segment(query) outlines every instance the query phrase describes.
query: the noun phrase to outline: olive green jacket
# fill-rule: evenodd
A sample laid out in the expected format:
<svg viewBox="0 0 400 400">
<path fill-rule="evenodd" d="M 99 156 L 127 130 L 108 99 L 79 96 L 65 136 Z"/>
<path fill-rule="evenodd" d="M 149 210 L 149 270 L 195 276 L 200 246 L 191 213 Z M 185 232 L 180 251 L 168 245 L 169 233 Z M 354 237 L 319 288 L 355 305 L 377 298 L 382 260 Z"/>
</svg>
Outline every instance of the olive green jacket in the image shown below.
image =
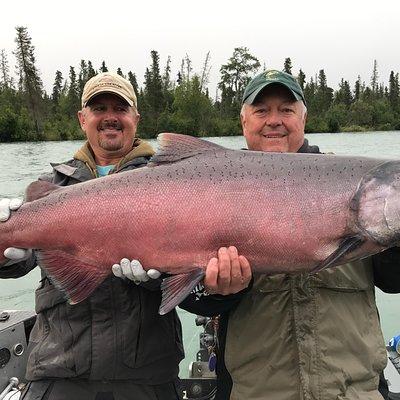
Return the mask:
<svg viewBox="0 0 400 400">
<path fill-rule="evenodd" d="M 231 312 L 228 325 L 225 354 L 225 362 L 233 381 L 231 400 L 259 400 L 263 399 L 282 400 L 377 400 L 382 398 L 378 391 L 379 374 L 386 366 L 386 353 L 375 302 L 375 293 L 371 258 L 323 271 L 314 275 L 303 274 L 295 276 L 282 275 L 270 276 L 256 276 L 251 291 L 245 295 L 236 309 Z"/>
<path fill-rule="evenodd" d="M 388 293 L 400 293 L 400 248 L 393 248 L 364 260 L 326 270 L 314 275 L 305 274 L 294 276 L 285 275 L 265 276 L 255 276 L 253 286 L 235 295 L 225 296 L 204 296 L 198 299 L 191 295 L 180 304 L 181 308 L 207 316 L 221 314 L 218 339 L 217 390 L 216 400 L 227 400 L 231 392 L 231 399 L 239 400 L 324 400 L 383 399 L 378 392 L 379 375 L 386 365 L 386 354 L 375 302 L 375 285 Z M 306 139 L 299 153 L 319 153 L 318 146 L 310 146 Z"/>
</svg>

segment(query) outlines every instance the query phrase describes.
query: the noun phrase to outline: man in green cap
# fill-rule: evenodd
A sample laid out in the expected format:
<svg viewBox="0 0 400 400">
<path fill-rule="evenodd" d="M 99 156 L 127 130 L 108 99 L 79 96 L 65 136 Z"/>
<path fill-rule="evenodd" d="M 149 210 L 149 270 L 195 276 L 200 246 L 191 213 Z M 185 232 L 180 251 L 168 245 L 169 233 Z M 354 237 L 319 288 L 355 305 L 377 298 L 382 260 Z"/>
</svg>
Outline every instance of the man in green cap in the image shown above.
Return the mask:
<svg viewBox="0 0 400 400">
<path fill-rule="evenodd" d="M 218 388 L 216 400 L 257 400 L 261 399 L 282 400 L 376 400 L 384 398 L 378 391 L 379 377 L 385 367 L 387 358 L 375 300 L 375 286 L 392 293 L 400 292 L 399 248 L 393 248 L 375 256 L 311 275 L 306 273 L 295 275 L 255 275 L 250 289 L 245 289 L 245 281 L 240 294 L 227 297 L 225 301 L 222 296 L 203 296 L 195 303 L 189 298 L 179 306 L 203 315 L 221 314 L 219 351 L 217 364 Z M 269 70 L 258 75 L 250 81 L 244 92 L 241 119 L 243 131 L 249 150 L 271 152 L 320 153 L 318 146 L 310 146 L 304 136 L 307 111 L 303 91 L 294 77 L 281 71 Z M 237 283 L 232 290 L 226 284 L 222 288 L 219 278 L 211 280 L 205 278 L 205 285 L 209 292 L 227 295 L 238 290 Z M 212 275 L 207 268 L 208 276 L 233 276 L 228 264 L 211 266 L 216 270 Z"/>
</svg>

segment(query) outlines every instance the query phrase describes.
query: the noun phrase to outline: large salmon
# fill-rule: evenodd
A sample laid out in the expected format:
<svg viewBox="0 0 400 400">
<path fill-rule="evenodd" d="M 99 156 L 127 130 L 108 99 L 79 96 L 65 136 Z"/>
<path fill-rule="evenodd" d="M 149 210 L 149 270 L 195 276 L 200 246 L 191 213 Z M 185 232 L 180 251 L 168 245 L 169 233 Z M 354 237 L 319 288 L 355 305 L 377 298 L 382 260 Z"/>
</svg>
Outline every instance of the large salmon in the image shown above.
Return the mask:
<svg viewBox="0 0 400 400">
<path fill-rule="evenodd" d="M 248 258 L 254 272 L 281 273 L 311 272 L 376 253 L 400 241 L 400 161 L 328 155 L 268 153 L 230 150 L 209 142 L 183 135 L 163 134 L 159 136 L 160 148 L 149 166 L 139 169 L 60 188 L 46 182 L 35 182 L 28 187 L 26 203 L 5 223 L 0 224 L 0 252 L 10 246 L 38 249 L 39 262 L 56 284 L 64 290 L 72 303 L 80 302 L 89 296 L 111 272 L 111 265 L 124 257 L 140 260 L 145 269 L 153 268 L 175 275 L 164 280 L 161 313 L 166 313 L 182 300 L 203 277 L 206 264 L 221 246 L 235 245 L 240 253 Z"/>
</svg>

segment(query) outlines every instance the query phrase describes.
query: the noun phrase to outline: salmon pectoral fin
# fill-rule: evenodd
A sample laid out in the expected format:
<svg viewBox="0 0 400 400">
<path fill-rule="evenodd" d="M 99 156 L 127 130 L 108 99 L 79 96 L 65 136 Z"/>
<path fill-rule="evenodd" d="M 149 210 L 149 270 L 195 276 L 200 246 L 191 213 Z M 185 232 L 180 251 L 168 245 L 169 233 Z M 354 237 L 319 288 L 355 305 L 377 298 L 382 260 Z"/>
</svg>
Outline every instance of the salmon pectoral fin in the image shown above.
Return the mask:
<svg viewBox="0 0 400 400">
<path fill-rule="evenodd" d="M 38 180 L 39 181 L 32 182 L 27 188 L 25 192 L 25 202 L 29 202 L 45 197 L 51 193 L 58 190 L 62 190 L 63 188 L 50 182 Z"/>
<path fill-rule="evenodd" d="M 38 263 L 44 269 L 51 279 L 54 284 L 67 295 L 70 304 L 76 304 L 86 299 L 103 281 L 111 272 L 111 269 L 108 270 L 89 260 L 83 260 L 69 253 L 59 250 L 38 251 Z"/>
<path fill-rule="evenodd" d="M 339 265 L 340 259 L 349 253 L 353 251 L 364 243 L 364 241 L 361 237 L 357 236 L 352 236 L 344 239 L 337 249 L 320 264 L 313 270 L 310 272 L 313 273 L 319 272 L 334 265 Z"/>
<path fill-rule="evenodd" d="M 163 279 L 161 286 L 162 294 L 162 299 L 161 304 L 159 310 L 159 314 L 163 315 L 167 313 L 182 302 L 203 278 L 204 278 L 205 274 L 204 269 L 198 268 L 188 273 L 176 275 Z"/>
</svg>

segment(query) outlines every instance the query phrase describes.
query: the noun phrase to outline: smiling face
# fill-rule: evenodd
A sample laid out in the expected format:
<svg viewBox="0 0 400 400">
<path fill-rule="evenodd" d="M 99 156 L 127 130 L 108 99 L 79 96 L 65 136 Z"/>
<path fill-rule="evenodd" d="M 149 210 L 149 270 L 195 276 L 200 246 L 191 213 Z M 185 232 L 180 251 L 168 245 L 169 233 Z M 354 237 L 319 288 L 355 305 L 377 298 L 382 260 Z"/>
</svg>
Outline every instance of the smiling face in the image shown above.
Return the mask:
<svg viewBox="0 0 400 400">
<path fill-rule="evenodd" d="M 241 119 L 243 131 L 249 150 L 272 152 L 297 152 L 304 141 L 304 131 L 306 119 L 306 110 L 302 101 L 296 101 L 290 91 L 285 86 L 273 84 L 269 86 L 258 96 L 253 104 L 245 104 L 242 109 L 241 115 Z"/>
<path fill-rule="evenodd" d="M 90 100 L 87 106 L 78 112 L 78 116 L 80 124 L 95 155 L 95 160 L 98 165 L 102 165 L 115 164 L 131 150 L 140 117 L 135 108 L 128 105 L 126 101 L 116 95 L 108 93 L 102 93 Z"/>
</svg>

